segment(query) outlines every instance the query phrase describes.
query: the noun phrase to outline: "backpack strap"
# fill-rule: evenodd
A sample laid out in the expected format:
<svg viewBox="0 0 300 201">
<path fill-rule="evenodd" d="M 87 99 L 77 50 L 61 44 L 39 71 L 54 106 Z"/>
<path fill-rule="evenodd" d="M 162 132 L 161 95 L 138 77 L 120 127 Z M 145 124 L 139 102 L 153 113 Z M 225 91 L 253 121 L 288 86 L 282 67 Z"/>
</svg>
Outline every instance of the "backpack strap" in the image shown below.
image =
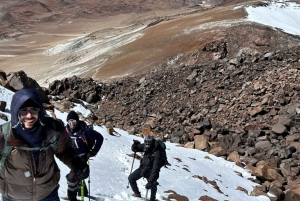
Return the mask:
<svg viewBox="0 0 300 201">
<path fill-rule="evenodd" d="M 34 151 L 41 151 L 49 149 L 51 146 L 55 152 L 57 145 L 56 135 L 54 135 L 50 140 L 51 143 L 47 146 L 39 147 L 14 147 L 14 148 L 19 150 Z"/>
<path fill-rule="evenodd" d="M 50 144 L 48 146 L 38 147 L 14 147 L 15 149 L 29 151 L 41 151 L 49 149 L 51 146 L 55 152 L 56 148 L 57 148 L 57 137 L 55 134 L 50 140 Z M 53 119 L 49 117 L 45 117 L 45 119 L 50 125 L 52 129 L 56 130 L 57 128 L 56 123 Z"/>
<path fill-rule="evenodd" d="M 57 141 L 56 135 L 54 136 L 50 139 L 50 144 L 51 142 L 50 146 L 51 145 L 54 151 L 54 153 L 57 147 L 58 142 Z"/>
<path fill-rule="evenodd" d="M 13 148 L 12 146 L 7 146 L 5 142 L 5 144 L 3 150 L 1 154 L 0 169 L 0 171 L 3 167 L 6 159 L 8 155 L 9 155 Z"/>
<path fill-rule="evenodd" d="M 21 150 L 32 151 L 37 151 L 35 150 L 41 151 L 49 149 L 51 146 L 54 151 L 55 151 L 57 147 L 57 138 L 55 134 L 50 140 L 50 144 L 48 146 L 40 147 L 32 147 L 34 148 L 26 147 L 18 147 L 8 146 L 6 142 L 6 140 L 10 130 L 10 121 L 2 125 L 2 132 L 4 136 L 5 141 L 3 149 L 1 155 L 0 166 L 0 170 L 3 168 L 5 161 L 7 157 L 11 152 L 13 148 Z"/>
<path fill-rule="evenodd" d="M 11 122 L 9 121 L 3 124 L 2 125 L 2 132 L 4 136 L 4 140 L 5 140 L 4 146 L 1 154 L 0 169 L 2 169 L 4 165 L 4 163 L 8 155 L 9 155 L 13 148 L 12 146 L 8 146 L 6 142 L 6 139 L 8 135 L 9 135 Z"/>
<path fill-rule="evenodd" d="M 86 137 L 86 127 L 87 129 L 85 122 L 83 122 L 79 121 L 79 126 L 78 124 L 79 128 L 79 131 L 82 132 L 83 135 L 82 136 L 78 136 L 74 135 L 68 127 L 68 126 L 65 127 L 67 132 L 72 139 L 74 138 L 75 139 L 80 139 L 85 143 L 88 148 L 89 146 L 88 141 Z"/>
</svg>

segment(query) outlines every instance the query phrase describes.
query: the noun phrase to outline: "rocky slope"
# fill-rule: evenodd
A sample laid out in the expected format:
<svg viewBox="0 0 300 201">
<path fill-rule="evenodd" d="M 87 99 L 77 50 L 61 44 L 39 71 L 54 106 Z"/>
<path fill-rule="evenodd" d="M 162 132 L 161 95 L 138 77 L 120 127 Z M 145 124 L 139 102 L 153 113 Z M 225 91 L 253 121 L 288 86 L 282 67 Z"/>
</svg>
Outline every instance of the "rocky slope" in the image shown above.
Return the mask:
<svg viewBox="0 0 300 201">
<path fill-rule="evenodd" d="M 276 196 L 270 200 L 296 200 L 299 196 L 298 192 L 299 156 L 300 151 L 299 136 L 299 117 L 300 109 L 299 94 L 300 86 L 297 80 L 299 76 L 300 65 L 299 54 L 300 56 L 299 39 L 279 34 L 274 31 L 244 26 L 238 28 L 241 34 L 251 29 L 253 38 L 246 41 L 251 45 L 244 49 L 239 48 L 239 54 L 236 53 L 234 38 L 227 37 L 208 43 L 199 51 L 201 56 L 214 59 L 196 62 L 192 65 L 183 64 L 165 68 L 158 68 L 149 73 L 109 84 L 96 82 L 90 79 L 82 79 L 73 77 L 51 83 L 49 87 L 49 94 L 61 97 L 53 100 L 61 100 L 64 106 L 68 100 L 81 99 L 92 104 L 88 107 L 95 113 L 91 118 L 98 124 L 113 126 L 127 130 L 134 134 L 153 134 L 165 140 L 181 144 L 186 147 L 199 149 L 225 158 L 247 167 L 257 178 L 257 182 L 263 185 L 251 194 L 256 195 L 270 192 Z M 274 38 L 283 40 L 280 45 L 276 44 Z M 191 56 L 190 61 L 195 57 Z"/>
</svg>

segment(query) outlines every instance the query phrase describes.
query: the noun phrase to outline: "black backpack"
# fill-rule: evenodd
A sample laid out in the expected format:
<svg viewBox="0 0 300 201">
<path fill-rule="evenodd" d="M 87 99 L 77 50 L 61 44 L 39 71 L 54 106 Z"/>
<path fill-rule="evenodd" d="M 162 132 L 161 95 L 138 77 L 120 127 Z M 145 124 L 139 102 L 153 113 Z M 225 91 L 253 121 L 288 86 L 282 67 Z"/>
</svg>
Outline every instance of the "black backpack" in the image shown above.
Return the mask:
<svg viewBox="0 0 300 201">
<path fill-rule="evenodd" d="M 166 149 L 166 145 L 165 144 L 162 140 L 158 139 L 156 139 L 157 144 L 156 147 L 160 152 L 161 163 L 161 167 L 164 166 L 166 167 L 166 165 L 170 165 L 167 159 Z"/>
</svg>

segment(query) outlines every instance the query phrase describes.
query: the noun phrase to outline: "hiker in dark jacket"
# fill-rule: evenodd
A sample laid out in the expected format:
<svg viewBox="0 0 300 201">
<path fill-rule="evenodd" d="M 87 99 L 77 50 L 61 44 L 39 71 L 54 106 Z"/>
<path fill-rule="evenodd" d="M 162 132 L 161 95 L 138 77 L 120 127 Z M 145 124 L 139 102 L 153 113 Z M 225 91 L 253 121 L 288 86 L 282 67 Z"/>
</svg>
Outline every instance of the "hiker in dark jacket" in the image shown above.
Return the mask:
<svg viewBox="0 0 300 201">
<path fill-rule="evenodd" d="M 66 129 L 68 133 L 72 140 L 72 145 L 76 153 L 81 159 L 85 163 L 92 157 L 96 156 L 100 149 L 102 145 L 103 141 L 103 136 L 98 132 L 94 130 L 83 121 L 79 120 L 78 114 L 74 111 L 70 111 L 70 112 L 67 116 L 67 124 Z M 66 177 L 68 182 L 68 196 L 69 200 L 73 201 L 77 200 L 76 196 L 81 194 L 80 185 L 82 185 L 82 181 L 75 178 L 71 171 Z M 88 191 L 84 181 L 84 196 L 88 196 Z"/>
<path fill-rule="evenodd" d="M 147 179 L 148 181 L 149 182 L 145 185 L 146 189 L 151 189 L 151 192 L 150 201 L 155 201 L 156 197 L 157 187 L 157 180 L 159 177 L 160 167 L 161 169 L 162 165 L 160 150 L 158 148 L 158 144 L 156 140 L 151 136 L 149 135 L 144 138 L 144 142 L 142 145 L 139 141 L 135 140 L 134 139 L 134 143 L 131 148 L 133 152 L 144 152 L 144 155 L 140 162 L 140 165 L 138 169 L 137 169 L 131 174 L 128 177 L 130 185 L 134 193 L 132 196 L 137 197 L 141 197 L 136 181 L 143 177 Z"/>
<path fill-rule="evenodd" d="M 77 176 L 82 179 L 87 178 L 89 173 L 89 167 L 74 157 L 74 151 L 71 145 L 71 140 L 62 124 L 52 118 L 45 116 L 45 112 L 37 92 L 33 89 L 23 89 L 14 93 L 11 104 L 11 128 L 8 129 L 8 137 L 3 136 L 6 132 L 0 129 L 0 142 L 1 162 L 2 168 L 0 171 L 0 191 L 3 201 L 59 201 L 58 191 L 60 176 L 60 171 L 54 157 L 55 156 L 72 169 Z M 10 146 L 13 148 L 10 152 L 2 151 Z M 4 154 L 9 154 L 6 158 Z"/>
</svg>

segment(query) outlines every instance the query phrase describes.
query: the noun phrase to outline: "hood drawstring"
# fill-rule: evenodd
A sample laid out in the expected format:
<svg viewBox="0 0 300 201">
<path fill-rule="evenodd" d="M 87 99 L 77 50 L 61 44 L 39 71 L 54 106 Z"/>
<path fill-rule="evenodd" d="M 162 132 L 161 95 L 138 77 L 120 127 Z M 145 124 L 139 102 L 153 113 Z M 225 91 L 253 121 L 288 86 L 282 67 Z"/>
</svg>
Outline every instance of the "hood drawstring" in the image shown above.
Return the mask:
<svg viewBox="0 0 300 201">
<path fill-rule="evenodd" d="M 21 120 L 19 120 L 16 125 L 12 126 L 12 128 L 16 128 L 19 124 L 23 124 L 19 121 Z"/>
<path fill-rule="evenodd" d="M 12 128 L 16 128 L 20 123 L 22 128 L 23 128 L 21 121 L 20 117 L 19 116 L 18 114 L 18 121 L 16 125 L 12 126 Z M 24 130 L 25 129 L 23 129 L 23 130 Z"/>
<path fill-rule="evenodd" d="M 39 122 L 41 126 L 45 126 L 45 125 L 39 118 Z"/>
</svg>

